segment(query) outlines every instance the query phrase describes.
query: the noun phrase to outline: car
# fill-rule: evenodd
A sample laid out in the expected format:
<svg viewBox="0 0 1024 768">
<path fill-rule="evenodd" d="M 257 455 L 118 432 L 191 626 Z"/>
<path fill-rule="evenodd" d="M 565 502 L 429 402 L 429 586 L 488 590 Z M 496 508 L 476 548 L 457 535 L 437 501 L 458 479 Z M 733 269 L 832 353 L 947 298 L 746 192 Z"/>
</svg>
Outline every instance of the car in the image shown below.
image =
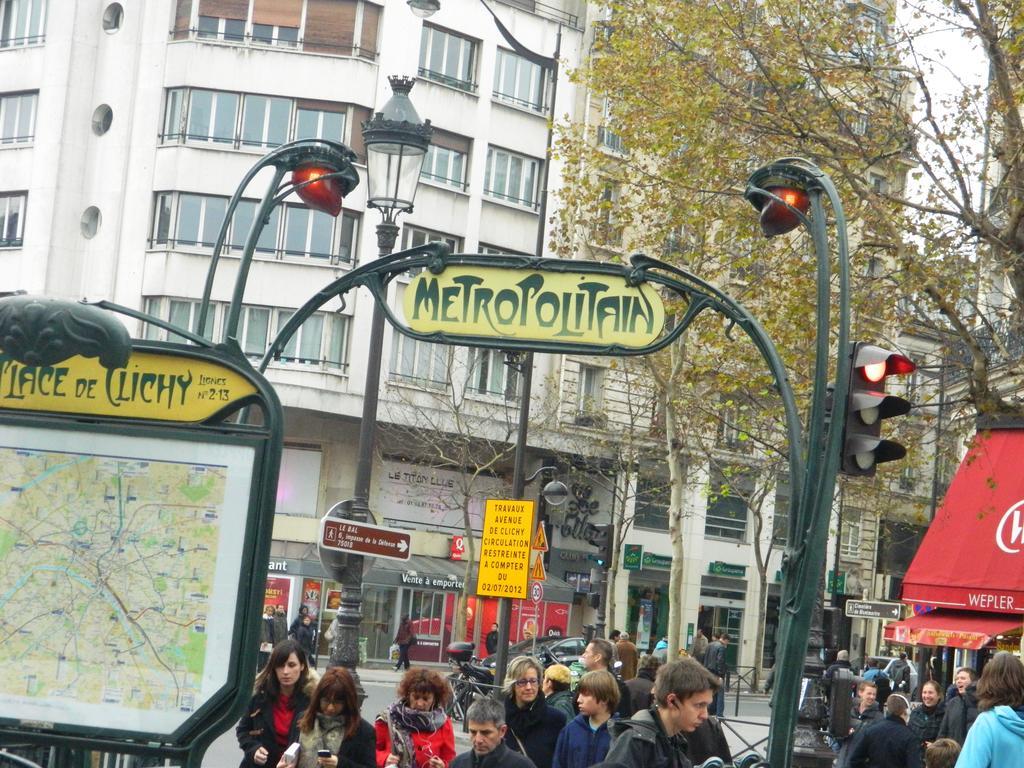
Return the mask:
<svg viewBox="0 0 1024 768">
<path fill-rule="evenodd" d="M 508 652 L 508 660 L 523 655 L 534 655 L 539 659 L 545 668 L 554 664 L 563 664 L 568 666 L 580 660 L 580 656 L 586 648 L 586 640 L 581 636 L 565 637 L 561 636 L 537 637 L 535 650 L 533 639 L 525 640 L 510 646 Z M 488 668 L 494 669 L 498 655 L 492 654 L 483 659 L 481 663 Z"/>
<path fill-rule="evenodd" d="M 897 656 L 869 656 L 868 658 L 875 661 L 877 665 L 881 667 L 886 676 L 892 681 L 894 680 L 892 669 L 899 657 Z M 910 694 L 914 693 L 917 689 L 918 685 L 918 671 L 913 662 L 908 659 L 908 663 L 910 666 Z"/>
</svg>

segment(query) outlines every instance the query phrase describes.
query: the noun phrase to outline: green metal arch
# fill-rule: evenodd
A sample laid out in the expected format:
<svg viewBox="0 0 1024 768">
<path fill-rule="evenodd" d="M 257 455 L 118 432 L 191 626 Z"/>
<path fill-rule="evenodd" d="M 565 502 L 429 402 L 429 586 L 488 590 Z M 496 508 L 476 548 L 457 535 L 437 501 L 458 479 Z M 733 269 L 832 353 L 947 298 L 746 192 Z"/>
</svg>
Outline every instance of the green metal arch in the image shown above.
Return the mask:
<svg viewBox="0 0 1024 768">
<path fill-rule="evenodd" d="M 703 311 L 716 311 L 744 331 L 768 365 L 783 403 L 787 431 L 791 489 L 798 499 L 804 481 L 805 464 L 800 449 L 803 444 L 802 429 L 791 384 L 775 345 L 757 319 L 741 304 L 722 291 L 688 271 L 640 254 L 632 256 L 629 264 L 485 254 L 451 254 L 443 243 L 429 243 L 379 259 L 348 272 L 313 295 L 291 317 L 275 338 L 259 363 L 258 369 L 263 373 L 271 361 L 277 357 L 305 321 L 333 298 L 344 300 L 349 291 L 360 286 L 368 288 L 391 324 L 404 335 L 427 342 L 497 349 L 557 353 L 577 353 L 614 356 L 637 356 L 660 351 L 679 338 Z M 660 286 L 686 302 L 687 310 L 670 330 L 653 343 L 641 348 L 626 347 L 615 344 L 602 347 L 568 342 L 544 342 L 511 338 L 491 339 L 438 332 L 420 333 L 408 328 L 393 311 L 387 301 L 388 285 L 400 275 L 424 268 L 436 274 L 453 265 L 492 267 L 565 273 L 582 271 L 589 274 L 617 276 L 634 285 L 644 282 Z"/>
</svg>

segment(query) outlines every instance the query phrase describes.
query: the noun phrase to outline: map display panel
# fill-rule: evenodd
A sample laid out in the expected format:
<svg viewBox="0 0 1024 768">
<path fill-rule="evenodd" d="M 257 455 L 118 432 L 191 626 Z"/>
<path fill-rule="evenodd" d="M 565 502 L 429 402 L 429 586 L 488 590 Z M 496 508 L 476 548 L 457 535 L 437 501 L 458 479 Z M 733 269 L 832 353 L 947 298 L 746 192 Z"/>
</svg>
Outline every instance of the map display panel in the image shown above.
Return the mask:
<svg viewBox="0 0 1024 768">
<path fill-rule="evenodd" d="M 50 724 L 58 731 L 64 725 L 170 735 L 226 684 L 255 450 L 246 446 L 0 425 L 0 648 L 0 718 Z"/>
</svg>

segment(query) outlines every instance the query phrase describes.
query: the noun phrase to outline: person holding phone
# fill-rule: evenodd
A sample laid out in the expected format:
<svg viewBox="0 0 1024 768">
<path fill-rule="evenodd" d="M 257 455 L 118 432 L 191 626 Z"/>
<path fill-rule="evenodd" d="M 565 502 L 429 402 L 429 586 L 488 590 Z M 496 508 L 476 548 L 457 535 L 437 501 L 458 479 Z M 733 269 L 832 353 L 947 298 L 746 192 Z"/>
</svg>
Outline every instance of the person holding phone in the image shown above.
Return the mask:
<svg viewBox="0 0 1024 768">
<path fill-rule="evenodd" d="M 350 672 L 343 667 L 334 667 L 325 672 L 312 694 L 309 705 L 299 723 L 298 741 L 300 748 L 295 768 L 374 768 L 374 752 L 375 740 L 373 726 L 361 717 L 354 680 Z M 276 768 L 292 768 L 283 759 Z"/>
<path fill-rule="evenodd" d="M 244 756 L 239 768 L 273 768 L 277 766 L 287 748 L 297 740 L 299 719 L 307 706 L 316 683 L 316 672 L 309 669 L 304 651 L 296 641 L 289 639 L 278 643 L 272 650 L 267 664 L 257 676 L 249 706 L 236 727 L 236 736 Z"/>
<path fill-rule="evenodd" d="M 398 686 L 398 700 L 378 716 L 375 724 L 376 738 L 376 768 L 447 768 L 455 756 L 454 733 L 451 722 L 445 711 L 450 695 L 450 689 L 446 681 L 438 672 L 422 668 L 412 668 L 406 672 Z"/>
</svg>

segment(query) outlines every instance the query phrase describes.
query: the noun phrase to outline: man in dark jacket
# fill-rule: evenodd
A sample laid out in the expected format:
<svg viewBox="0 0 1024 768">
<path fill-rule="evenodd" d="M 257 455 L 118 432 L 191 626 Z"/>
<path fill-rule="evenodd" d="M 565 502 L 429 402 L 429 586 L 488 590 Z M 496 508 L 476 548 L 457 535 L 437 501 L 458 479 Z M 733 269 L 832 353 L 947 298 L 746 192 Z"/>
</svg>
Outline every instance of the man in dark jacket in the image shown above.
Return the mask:
<svg viewBox="0 0 1024 768">
<path fill-rule="evenodd" d="M 900 693 L 908 697 L 912 693 L 911 688 L 911 672 L 906 653 L 900 653 L 899 658 L 893 663 L 890 674 L 893 692 Z"/>
<path fill-rule="evenodd" d="M 708 647 L 705 653 L 704 665 L 711 672 L 720 678 L 720 686 L 716 692 L 711 714 L 721 717 L 724 715 L 725 697 L 725 681 L 728 670 L 726 659 L 726 650 L 730 639 L 728 634 L 722 632 Z"/>
<path fill-rule="evenodd" d="M 458 755 L 450 764 L 450 768 L 535 768 L 534 764 L 526 757 L 509 749 L 503 740 L 507 729 L 502 704 L 490 698 L 481 698 L 473 703 L 468 709 L 466 716 L 472 747 L 471 751 Z"/>
<path fill-rule="evenodd" d="M 836 768 L 847 768 L 849 757 L 860 733 L 870 725 L 883 719 L 883 713 L 876 702 L 877 690 L 874 682 L 864 680 L 858 685 L 857 692 L 858 697 L 852 706 L 850 735 L 846 738 L 838 740 L 833 746 L 839 753 L 835 764 Z"/>
<path fill-rule="evenodd" d="M 939 728 L 938 738 L 949 738 L 953 739 L 963 746 L 969 731 L 978 715 L 978 703 L 976 689 L 976 682 L 972 681 L 960 691 L 961 675 L 962 670 L 958 670 L 955 680 L 959 692 L 951 699 L 946 702 L 946 711 Z"/>
<path fill-rule="evenodd" d="M 660 658 L 652 654 L 645 654 L 641 659 L 637 677 L 624 683 L 630 694 L 630 717 L 637 712 L 650 708 L 653 704 L 653 697 L 652 692 L 656 673 L 661 664 Z"/>
<path fill-rule="evenodd" d="M 615 653 L 613 644 L 608 640 L 601 638 L 596 638 L 586 646 L 580 660 L 588 672 L 595 671 L 608 671 L 614 675 L 620 691 L 620 699 L 615 714 L 618 718 L 623 719 L 630 717 L 630 694 L 624 682 L 611 668 Z M 574 696 L 574 712 L 580 712 Z"/>
<path fill-rule="evenodd" d="M 922 768 L 922 753 L 920 741 L 908 727 L 906 721 L 909 703 L 902 694 L 891 694 L 886 704 L 886 714 L 883 720 L 864 730 L 856 739 L 850 754 L 848 764 L 849 768 Z"/>
<path fill-rule="evenodd" d="M 692 768 L 692 763 L 686 754 L 687 746 L 683 735 L 694 732 L 708 717 L 708 709 L 718 684 L 717 679 L 698 663 L 691 659 L 682 659 L 665 664 L 658 670 L 653 691 L 657 707 L 640 711 L 629 720 L 616 722 L 613 726 L 613 742 L 605 760 L 624 764 L 636 768 Z"/>
<path fill-rule="evenodd" d="M 712 757 L 717 757 L 727 764 L 731 764 L 733 760 L 726 735 L 720 720 L 714 716 L 709 716 L 698 728 L 684 736 L 688 747 L 687 756 L 695 765 L 699 765 Z"/>
<path fill-rule="evenodd" d="M 497 649 L 499 633 L 498 632 L 498 624 L 493 622 L 491 630 L 485 637 L 485 646 L 486 650 L 489 655 L 496 653 Z"/>
</svg>

